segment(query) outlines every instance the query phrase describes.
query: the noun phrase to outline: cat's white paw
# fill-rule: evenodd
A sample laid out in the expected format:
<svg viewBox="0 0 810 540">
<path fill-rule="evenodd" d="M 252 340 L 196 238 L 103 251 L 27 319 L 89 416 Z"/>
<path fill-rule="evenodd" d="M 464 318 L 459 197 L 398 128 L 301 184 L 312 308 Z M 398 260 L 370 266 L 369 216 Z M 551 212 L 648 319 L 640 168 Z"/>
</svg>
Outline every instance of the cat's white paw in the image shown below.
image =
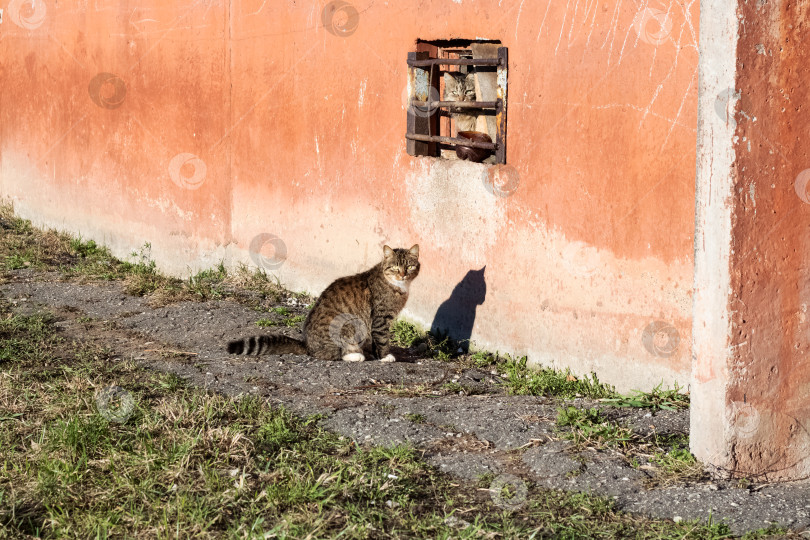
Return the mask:
<svg viewBox="0 0 810 540">
<path fill-rule="evenodd" d="M 343 361 L 350 362 L 361 362 L 365 360 L 364 354 L 357 352 L 345 354 L 342 358 Z"/>
<path fill-rule="evenodd" d="M 389 363 L 396 362 L 396 358 L 391 354 L 389 354 L 384 357 L 380 359 L 380 362 L 384 362 Z"/>
</svg>

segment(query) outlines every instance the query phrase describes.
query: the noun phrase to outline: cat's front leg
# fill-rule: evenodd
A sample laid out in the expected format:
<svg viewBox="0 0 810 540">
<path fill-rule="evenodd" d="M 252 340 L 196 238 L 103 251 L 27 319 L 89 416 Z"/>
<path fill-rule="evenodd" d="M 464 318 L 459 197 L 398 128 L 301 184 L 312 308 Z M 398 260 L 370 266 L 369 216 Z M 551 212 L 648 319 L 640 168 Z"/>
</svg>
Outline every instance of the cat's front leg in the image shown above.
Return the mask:
<svg viewBox="0 0 810 540">
<path fill-rule="evenodd" d="M 395 362 L 396 358 L 390 352 L 390 324 L 393 317 L 389 316 L 372 316 L 372 339 L 375 355 L 379 358 L 381 362 Z"/>
</svg>

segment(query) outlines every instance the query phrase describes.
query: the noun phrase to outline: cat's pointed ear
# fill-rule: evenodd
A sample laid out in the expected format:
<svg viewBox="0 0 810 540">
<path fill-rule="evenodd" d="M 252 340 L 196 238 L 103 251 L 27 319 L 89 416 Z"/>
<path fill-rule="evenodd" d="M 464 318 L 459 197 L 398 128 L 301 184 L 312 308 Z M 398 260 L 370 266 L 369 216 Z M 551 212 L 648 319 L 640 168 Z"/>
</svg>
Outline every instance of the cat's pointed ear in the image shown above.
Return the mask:
<svg viewBox="0 0 810 540">
<path fill-rule="evenodd" d="M 383 249 L 385 258 L 387 259 L 393 257 L 394 253 L 393 249 L 387 245 L 384 245 Z"/>
<path fill-rule="evenodd" d="M 419 253 L 419 246 L 420 245 L 416 244 L 410 248 L 409 253 L 414 256 L 417 257 L 418 257 Z"/>
</svg>

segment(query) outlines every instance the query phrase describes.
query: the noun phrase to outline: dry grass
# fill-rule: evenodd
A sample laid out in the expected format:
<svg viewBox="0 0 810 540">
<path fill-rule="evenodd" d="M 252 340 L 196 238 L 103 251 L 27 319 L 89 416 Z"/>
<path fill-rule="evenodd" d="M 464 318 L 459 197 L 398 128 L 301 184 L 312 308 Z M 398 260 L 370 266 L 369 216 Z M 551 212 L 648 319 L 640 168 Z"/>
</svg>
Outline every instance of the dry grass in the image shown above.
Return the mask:
<svg viewBox="0 0 810 540">
<path fill-rule="evenodd" d="M 130 362 L 112 361 L 115 354 L 106 347 L 70 341 L 57 332 L 47 316 L 14 316 L 5 304 L 0 307 L 0 411 L 0 465 L 0 536 L 164 538 L 180 535 L 197 538 L 285 537 L 408 538 L 512 538 L 532 536 L 577 537 L 692 538 L 720 538 L 726 531 L 719 526 L 697 526 L 636 518 L 616 512 L 609 501 L 596 497 L 545 491 L 529 486 L 527 503 L 506 511 L 494 505 L 487 492 L 455 483 L 430 468 L 408 447 L 362 447 L 317 427 L 316 419 L 298 419 L 257 399 L 212 395 L 187 386 L 175 376 L 144 371 Z M 105 417 L 96 397 L 113 384 L 127 390 L 135 406 L 117 422 Z"/>
<path fill-rule="evenodd" d="M 8 271 L 29 268 L 35 270 L 59 271 L 63 278 L 87 282 L 103 280 L 123 280 L 125 292 L 132 295 L 146 297 L 151 305 L 156 307 L 181 301 L 232 298 L 260 309 L 294 296 L 307 304 L 308 297 L 284 290 L 278 282 L 259 269 L 252 269 L 242 264 L 230 274 L 221 262 L 216 268 L 202 271 L 184 280 L 167 276 L 159 272 L 151 256 L 151 245 L 147 243 L 129 255 L 128 260 L 122 261 L 112 256 L 109 250 L 91 240 L 84 241 L 53 230 L 41 230 L 33 227 L 29 221 L 15 217 L 11 205 L 0 205 L 0 229 L 3 233 L 0 239 L 0 269 Z"/>
</svg>

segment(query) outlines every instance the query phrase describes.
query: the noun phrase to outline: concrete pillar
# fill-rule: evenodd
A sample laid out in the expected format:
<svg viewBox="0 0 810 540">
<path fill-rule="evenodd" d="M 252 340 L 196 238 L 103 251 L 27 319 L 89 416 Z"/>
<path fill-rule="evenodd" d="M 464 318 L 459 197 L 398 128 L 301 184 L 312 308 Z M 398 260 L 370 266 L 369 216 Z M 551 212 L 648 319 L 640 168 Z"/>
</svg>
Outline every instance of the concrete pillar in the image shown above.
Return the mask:
<svg viewBox="0 0 810 540">
<path fill-rule="evenodd" d="M 770 480 L 803 478 L 810 475 L 810 329 L 807 310 L 810 299 L 808 228 L 810 221 L 810 197 L 807 186 L 810 175 L 810 117 L 803 111 L 808 102 L 810 48 L 804 47 L 802 29 L 806 27 L 810 6 L 805 2 L 730 0 L 702 0 L 700 20 L 700 65 L 696 199 L 695 270 L 691 428 L 691 450 L 700 459 L 736 476 Z"/>
</svg>

